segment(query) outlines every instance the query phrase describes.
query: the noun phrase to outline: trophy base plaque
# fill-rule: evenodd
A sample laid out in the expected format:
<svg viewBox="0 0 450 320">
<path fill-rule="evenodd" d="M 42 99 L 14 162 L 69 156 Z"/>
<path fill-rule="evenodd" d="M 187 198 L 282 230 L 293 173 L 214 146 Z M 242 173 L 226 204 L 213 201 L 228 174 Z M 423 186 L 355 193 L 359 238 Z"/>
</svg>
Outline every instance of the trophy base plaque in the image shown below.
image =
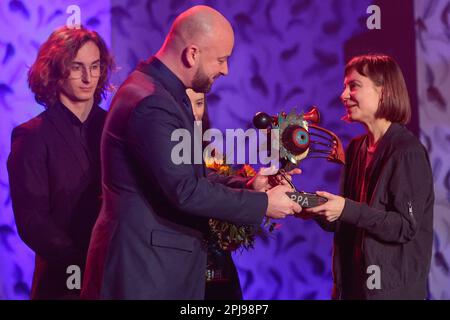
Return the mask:
<svg viewBox="0 0 450 320">
<path fill-rule="evenodd" d="M 314 193 L 302 192 L 290 192 L 286 193 L 291 199 L 292 200 L 296 202 L 303 208 L 310 208 L 315 207 L 324 203 L 327 202 L 327 199 L 318 195 Z"/>
</svg>

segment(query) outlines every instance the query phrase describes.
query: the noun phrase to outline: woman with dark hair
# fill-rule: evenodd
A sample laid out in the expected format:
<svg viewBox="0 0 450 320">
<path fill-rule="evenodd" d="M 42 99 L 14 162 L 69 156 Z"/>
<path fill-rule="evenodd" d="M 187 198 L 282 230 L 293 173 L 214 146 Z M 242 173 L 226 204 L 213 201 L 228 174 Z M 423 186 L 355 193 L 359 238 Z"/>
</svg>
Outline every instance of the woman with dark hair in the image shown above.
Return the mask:
<svg viewBox="0 0 450 320">
<path fill-rule="evenodd" d="M 70 299 L 78 297 L 91 231 L 99 212 L 101 203 L 100 172 L 100 138 L 106 115 L 105 111 L 98 106 L 109 85 L 109 76 L 113 67 L 113 61 L 103 40 L 97 33 L 83 28 L 74 29 L 62 27 L 51 34 L 45 43 L 40 47 L 37 58 L 28 73 L 28 82 L 37 102 L 47 108 L 43 113 L 13 129 L 11 151 L 8 161 L 8 170 L 13 208 L 18 232 L 25 243 L 36 253 L 34 274 L 31 295 L 31 299 Z"/>
<path fill-rule="evenodd" d="M 345 67 L 344 90 L 340 97 L 347 111 L 346 120 L 363 124 L 368 133 L 351 141 L 348 147 L 342 185 L 342 197 L 325 192 L 316 192 L 329 200 L 324 204 L 304 211 L 299 216 L 306 218 L 313 217 L 325 230 L 334 232 L 334 243 L 333 266 L 334 282 L 333 299 L 425 299 L 427 295 L 427 278 L 430 266 L 433 236 L 433 209 L 434 197 L 432 172 L 426 150 L 415 136 L 404 127 L 411 115 L 408 93 L 402 73 L 396 62 L 389 56 L 376 54 L 353 57 Z"/>
</svg>

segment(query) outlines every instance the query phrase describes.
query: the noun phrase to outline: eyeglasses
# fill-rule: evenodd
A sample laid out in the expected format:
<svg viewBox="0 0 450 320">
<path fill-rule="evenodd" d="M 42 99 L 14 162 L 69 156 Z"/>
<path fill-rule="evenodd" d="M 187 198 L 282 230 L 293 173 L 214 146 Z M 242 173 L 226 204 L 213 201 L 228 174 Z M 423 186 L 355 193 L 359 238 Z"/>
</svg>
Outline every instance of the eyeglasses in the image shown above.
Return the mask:
<svg viewBox="0 0 450 320">
<path fill-rule="evenodd" d="M 87 75 L 87 71 L 86 66 L 80 63 L 72 63 L 70 67 L 69 68 L 70 72 L 70 76 L 68 76 L 72 79 L 79 79 L 83 77 L 83 75 Z M 96 78 L 96 77 L 100 77 L 101 73 L 101 67 L 100 63 L 96 63 L 88 67 L 89 69 L 90 76 Z"/>
</svg>

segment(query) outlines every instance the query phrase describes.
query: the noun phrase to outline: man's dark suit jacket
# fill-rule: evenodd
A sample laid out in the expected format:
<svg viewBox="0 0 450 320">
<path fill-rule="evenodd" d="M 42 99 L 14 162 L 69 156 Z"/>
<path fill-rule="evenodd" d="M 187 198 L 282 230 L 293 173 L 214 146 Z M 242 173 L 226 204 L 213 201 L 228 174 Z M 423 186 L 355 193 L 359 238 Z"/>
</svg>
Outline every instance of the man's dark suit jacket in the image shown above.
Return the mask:
<svg viewBox="0 0 450 320">
<path fill-rule="evenodd" d="M 87 268 L 83 282 L 82 297 L 88 299 L 204 299 L 206 252 L 204 236 L 208 229 L 207 220 L 211 217 L 226 220 L 240 224 L 260 224 L 265 214 L 268 203 L 267 194 L 232 188 L 205 179 L 205 165 L 175 164 L 171 158 L 172 149 L 179 141 L 171 141 L 172 132 L 176 129 L 185 128 L 193 137 L 194 121 L 191 107 L 182 82 L 158 59 L 153 58 L 133 71 L 114 97 L 106 122 L 101 145 L 103 188 L 104 201 L 100 215 L 94 228 L 88 254 Z"/>
<path fill-rule="evenodd" d="M 87 120 L 85 129 L 88 145 L 84 147 L 80 142 L 67 117 L 68 109 L 61 105 L 55 105 L 29 121 L 15 128 L 12 133 L 12 143 L 8 163 L 8 169 L 11 195 L 14 214 L 19 234 L 23 240 L 35 253 L 35 268 L 31 295 L 31 299 L 69 299 L 78 297 L 81 290 L 68 290 L 66 282 L 69 276 L 66 272 L 68 265 L 78 265 L 83 273 L 91 230 L 99 213 L 101 204 L 100 191 L 100 138 L 107 112 L 98 107 L 92 109 Z M 90 153 L 84 150 L 89 147 Z"/>
</svg>

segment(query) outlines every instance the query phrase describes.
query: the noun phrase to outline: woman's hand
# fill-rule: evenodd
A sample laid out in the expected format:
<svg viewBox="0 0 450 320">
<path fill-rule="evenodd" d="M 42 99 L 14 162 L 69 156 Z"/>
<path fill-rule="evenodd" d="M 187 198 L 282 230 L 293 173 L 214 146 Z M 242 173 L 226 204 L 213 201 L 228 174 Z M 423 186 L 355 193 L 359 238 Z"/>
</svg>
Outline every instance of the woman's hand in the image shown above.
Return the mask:
<svg viewBox="0 0 450 320">
<path fill-rule="evenodd" d="M 325 198 L 329 201 L 321 205 L 311 208 L 304 208 L 302 214 L 306 216 L 301 218 L 309 217 L 314 216 L 312 217 L 322 216 L 329 222 L 336 221 L 341 216 L 345 203 L 345 198 L 327 192 L 321 191 L 317 191 L 316 194 Z"/>
</svg>

